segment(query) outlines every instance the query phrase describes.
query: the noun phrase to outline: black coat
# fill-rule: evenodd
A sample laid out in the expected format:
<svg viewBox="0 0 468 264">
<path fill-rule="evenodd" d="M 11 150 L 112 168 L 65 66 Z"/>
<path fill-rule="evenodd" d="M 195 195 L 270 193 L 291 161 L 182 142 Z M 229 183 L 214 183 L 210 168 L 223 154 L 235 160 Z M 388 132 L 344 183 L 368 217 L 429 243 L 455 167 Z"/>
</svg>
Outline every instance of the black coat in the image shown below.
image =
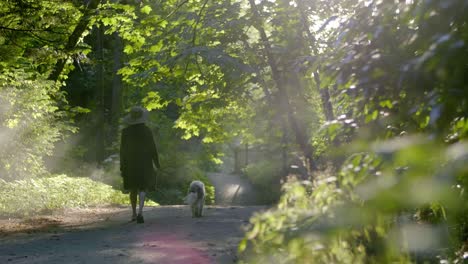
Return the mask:
<svg viewBox="0 0 468 264">
<path fill-rule="evenodd" d="M 120 169 L 124 184 L 124 189 L 129 190 L 153 190 L 156 182 L 156 176 L 153 167 L 153 161 L 157 168 L 160 168 L 158 154 L 152 134 L 149 128 L 144 124 L 134 124 L 122 130 L 120 153 Z"/>
</svg>

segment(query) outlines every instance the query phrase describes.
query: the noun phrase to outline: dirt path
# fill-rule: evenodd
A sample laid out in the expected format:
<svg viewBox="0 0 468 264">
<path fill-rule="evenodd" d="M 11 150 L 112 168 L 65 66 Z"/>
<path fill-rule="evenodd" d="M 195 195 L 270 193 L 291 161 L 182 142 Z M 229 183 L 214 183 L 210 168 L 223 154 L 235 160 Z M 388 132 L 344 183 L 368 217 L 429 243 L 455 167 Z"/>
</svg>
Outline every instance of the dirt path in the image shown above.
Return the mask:
<svg viewBox="0 0 468 264">
<path fill-rule="evenodd" d="M 243 236 L 243 228 L 253 213 L 264 208 L 260 206 L 233 206 L 255 204 L 254 192 L 250 184 L 238 176 L 225 174 L 211 173 L 209 176 L 216 188 L 217 206 L 206 206 L 204 218 L 191 218 L 188 206 L 173 206 L 145 207 L 145 224 L 130 222 L 130 207 L 119 207 L 69 210 L 51 215 L 34 217 L 28 220 L 14 219 L 0 219 L 0 263 L 15 263 L 19 264 L 34 263 L 73 263 L 93 264 L 110 263 L 130 263 L 147 264 L 151 263 L 178 264 L 233 263 L 237 260 L 237 246 Z"/>
<path fill-rule="evenodd" d="M 205 217 L 197 219 L 191 218 L 189 210 L 186 206 L 163 206 L 145 208 L 145 224 L 138 224 L 129 221 L 129 208 L 90 209 L 65 212 L 64 214 L 33 218 L 27 222 L 16 220 L 0 220 L 0 263 L 114 263 L 174 263 L 189 264 L 201 263 L 234 263 L 237 259 L 236 255 L 237 245 L 243 235 L 241 227 L 247 223 L 249 218 L 254 212 L 262 209 L 262 207 L 231 207 L 211 206 L 207 207 Z"/>
</svg>

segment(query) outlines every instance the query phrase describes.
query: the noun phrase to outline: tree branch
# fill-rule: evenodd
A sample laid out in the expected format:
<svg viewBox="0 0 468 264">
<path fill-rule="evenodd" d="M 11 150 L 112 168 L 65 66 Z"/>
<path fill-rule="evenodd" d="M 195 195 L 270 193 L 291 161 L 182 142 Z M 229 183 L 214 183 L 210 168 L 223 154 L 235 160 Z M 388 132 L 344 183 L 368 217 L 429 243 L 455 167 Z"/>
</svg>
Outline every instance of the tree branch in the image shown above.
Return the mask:
<svg viewBox="0 0 468 264">
<path fill-rule="evenodd" d="M 195 46 L 197 27 L 201 19 L 201 16 L 202 12 L 206 6 L 209 0 L 205 0 L 205 1 L 198 14 L 198 16 L 197 21 L 193 24 L 192 29 L 193 27 L 193 32 L 191 44 L 192 44 L 192 48 L 195 47 Z M 187 60 L 184 71 L 184 75 L 185 75 L 187 71 L 190 64 L 190 60 Z"/>
<path fill-rule="evenodd" d="M 56 34 L 61 34 L 63 35 L 67 33 L 61 32 L 57 32 L 50 29 L 26 29 L 14 28 L 2 26 L 0 26 L 0 30 L 5 30 L 19 32 L 50 32 Z"/>
<path fill-rule="evenodd" d="M 198 14 L 198 17 L 196 22 L 194 23 L 193 28 L 192 45 L 192 47 L 195 46 L 196 37 L 197 31 L 197 27 L 200 21 L 201 21 L 202 13 L 206 6 L 209 0 L 205 0 L 205 1 Z"/>
<path fill-rule="evenodd" d="M 101 1 L 99 0 L 90 0 L 87 5 L 87 7 L 72 33 L 69 37 L 67 43 L 64 48 L 64 52 L 69 52 L 73 50 L 83 33 L 85 31 L 89 24 L 92 12 L 96 10 Z M 53 70 L 49 76 L 49 80 L 57 81 L 65 66 L 66 60 L 67 59 L 63 58 L 58 60 Z"/>
<path fill-rule="evenodd" d="M 190 0 L 186 0 L 184 1 L 183 2 L 176 6 L 176 8 L 165 17 L 166 19 L 173 15 L 175 12 L 178 12 L 176 11 Z"/>
</svg>

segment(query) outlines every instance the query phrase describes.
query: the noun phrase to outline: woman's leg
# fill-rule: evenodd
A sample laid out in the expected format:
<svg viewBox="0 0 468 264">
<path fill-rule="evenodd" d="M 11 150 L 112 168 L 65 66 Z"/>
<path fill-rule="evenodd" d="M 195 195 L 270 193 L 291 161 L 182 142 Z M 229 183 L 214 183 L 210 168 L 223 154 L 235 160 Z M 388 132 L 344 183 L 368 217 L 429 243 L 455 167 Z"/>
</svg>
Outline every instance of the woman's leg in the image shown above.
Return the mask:
<svg viewBox="0 0 468 264">
<path fill-rule="evenodd" d="M 130 200 L 132 208 L 132 221 L 133 219 L 137 214 L 136 213 L 137 192 L 137 190 L 131 190 L 130 193 Z"/>
<path fill-rule="evenodd" d="M 143 212 L 143 210 L 145 198 L 146 193 L 144 191 L 140 191 L 139 194 L 139 209 L 138 216 L 136 218 L 137 223 L 144 223 L 144 219 L 142 214 Z"/>
<path fill-rule="evenodd" d="M 146 192 L 142 191 L 141 191 L 139 193 L 139 210 L 138 214 L 141 215 L 142 215 L 145 200 Z"/>
</svg>

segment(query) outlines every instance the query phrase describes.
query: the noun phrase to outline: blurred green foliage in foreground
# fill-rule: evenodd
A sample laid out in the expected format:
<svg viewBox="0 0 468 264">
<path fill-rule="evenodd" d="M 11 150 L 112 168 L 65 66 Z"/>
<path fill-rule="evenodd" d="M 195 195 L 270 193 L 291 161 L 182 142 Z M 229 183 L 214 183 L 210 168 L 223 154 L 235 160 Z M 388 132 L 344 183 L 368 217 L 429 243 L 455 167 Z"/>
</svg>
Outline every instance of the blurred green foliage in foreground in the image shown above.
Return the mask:
<svg viewBox="0 0 468 264">
<path fill-rule="evenodd" d="M 422 136 L 400 138 L 374 145 L 371 152 L 361 152 L 350 156 L 336 175 L 320 175 L 315 182 L 297 180 L 292 177 L 283 187 L 283 194 L 277 207 L 252 218 L 250 228 L 240 246 L 240 251 L 247 256 L 248 263 L 264 263 L 271 261 L 278 263 L 404 263 L 440 260 L 449 260 L 455 263 L 462 263 L 463 252 L 458 251 L 466 240 L 468 231 L 466 216 L 468 212 L 467 195 L 463 192 L 468 186 L 467 178 L 468 168 L 468 145 L 464 142 L 459 142 L 448 147 L 436 145 L 429 139 Z"/>
</svg>

